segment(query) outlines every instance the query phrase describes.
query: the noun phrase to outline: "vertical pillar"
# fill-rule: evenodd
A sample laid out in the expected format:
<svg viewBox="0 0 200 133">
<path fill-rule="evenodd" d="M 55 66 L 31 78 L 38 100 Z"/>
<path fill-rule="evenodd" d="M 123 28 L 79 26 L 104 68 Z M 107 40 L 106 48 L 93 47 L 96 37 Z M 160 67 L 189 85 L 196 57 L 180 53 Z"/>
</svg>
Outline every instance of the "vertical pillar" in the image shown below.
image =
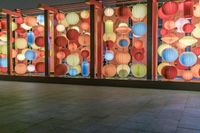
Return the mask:
<svg viewBox="0 0 200 133">
<path fill-rule="evenodd" d="M 11 41 L 12 37 L 12 25 L 11 27 L 12 21 L 12 16 L 9 14 L 7 14 L 7 74 L 10 75 L 12 74 L 12 70 L 11 72 L 12 68 L 12 51 L 11 53 L 12 47 L 12 39 Z"/>
<path fill-rule="evenodd" d="M 95 12 L 94 14 L 95 10 L 95 6 L 94 5 L 90 5 L 90 78 L 94 78 L 95 76 Z"/>
</svg>

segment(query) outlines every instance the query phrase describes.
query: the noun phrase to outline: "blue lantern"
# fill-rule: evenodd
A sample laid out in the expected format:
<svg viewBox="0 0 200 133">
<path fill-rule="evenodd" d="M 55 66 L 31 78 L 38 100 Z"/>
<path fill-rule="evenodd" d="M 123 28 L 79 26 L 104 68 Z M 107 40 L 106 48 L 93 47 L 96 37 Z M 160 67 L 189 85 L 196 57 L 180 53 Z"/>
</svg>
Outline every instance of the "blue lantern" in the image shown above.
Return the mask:
<svg viewBox="0 0 200 133">
<path fill-rule="evenodd" d="M 27 50 L 25 53 L 25 57 L 27 60 L 31 60 L 31 61 L 35 59 L 36 58 L 36 54 L 35 51 L 31 50 Z"/>
<path fill-rule="evenodd" d="M 44 25 L 44 15 L 38 15 L 37 18 L 37 22 L 42 25 Z"/>
<path fill-rule="evenodd" d="M 72 76 L 76 76 L 78 72 L 77 71 L 76 69 L 72 68 L 69 70 L 69 75 Z"/>
<path fill-rule="evenodd" d="M 178 57 L 178 53 L 176 49 L 174 48 L 165 48 L 167 49 L 163 50 L 162 54 L 162 58 L 167 62 L 174 62 Z"/>
<path fill-rule="evenodd" d="M 30 30 L 27 34 L 27 41 L 29 46 L 33 44 L 35 40 L 35 37 L 33 32 L 31 31 Z"/>
<path fill-rule="evenodd" d="M 85 59 L 82 63 L 82 73 L 83 77 L 87 77 L 89 74 L 89 64 Z"/>
<path fill-rule="evenodd" d="M 0 61 L 0 66 L 3 67 L 7 67 L 7 58 L 1 58 Z"/>
<path fill-rule="evenodd" d="M 179 60 L 180 64 L 187 67 L 194 66 L 192 65 L 196 64 L 197 60 L 197 56 L 192 52 L 184 52 L 180 55 Z"/>
<path fill-rule="evenodd" d="M 147 31 L 147 27 L 145 23 L 141 22 L 137 23 L 132 26 L 132 31 L 135 36 L 140 37 L 144 35 Z"/>
<path fill-rule="evenodd" d="M 114 56 L 114 53 L 111 51 L 106 51 L 105 56 L 104 54 L 105 59 L 109 61 L 112 60 L 113 60 Z"/>
<path fill-rule="evenodd" d="M 123 39 L 119 41 L 119 46 L 124 47 L 128 46 L 128 41 L 125 39 Z"/>
</svg>

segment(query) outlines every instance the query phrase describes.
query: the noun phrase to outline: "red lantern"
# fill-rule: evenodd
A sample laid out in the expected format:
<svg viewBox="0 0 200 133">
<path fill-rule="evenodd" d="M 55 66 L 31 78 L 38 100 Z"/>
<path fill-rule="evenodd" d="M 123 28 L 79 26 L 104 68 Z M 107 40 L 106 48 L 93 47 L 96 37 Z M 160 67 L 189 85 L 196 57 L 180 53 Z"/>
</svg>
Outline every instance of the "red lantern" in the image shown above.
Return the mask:
<svg viewBox="0 0 200 133">
<path fill-rule="evenodd" d="M 44 47 L 44 37 L 42 36 L 40 36 L 36 38 L 35 41 L 36 45 L 40 47 Z"/>
<path fill-rule="evenodd" d="M 105 42 L 106 46 L 104 47 L 108 47 L 110 50 L 114 45 L 115 43 L 111 40 L 109 40 Z"/>
<path fill-rule="evenodd" d="M 88 50 L 84 50 L 81 52 L 81 56 L 84 58 L 87 58 L 89 55 L 89 51 Z"/>
<path fill-rule="evenodd" d="M 17 17 L 19 18 L 15 18 L 15 22 L 18 24 L 23 24 L 24 22 L 24 21 L 23 17 Z"/>
<path fill-rule="evenodd" d="M 136 40 L 134 43 L 134 47 L 138 49 L 144 48 L 143 47 L 143 42 L 140 40 Z"/>
<path fill-rule="evenodd" d="M 193 74 L 192 71 L 188 70 L 187 70 L 183 72 L 182 75 L 183 79 L 185 79 L 187 81 L 191 80 L 193 78 Z"/>
<path fill-rule="evenodd" d="M 65 64 L 58 64 L 57 66 L 56 64 L 55 71 L 55 75 L 65 75 L 67 71 L 67 68 Z"/>
<path fill-rule="evenodd" d="M 198 57 L 200 54 L 200 47 L 197 47 L 192 50 Z"/>
<path fill-rule="evenodd" d="M 143 54 L 144 54 L 145 50 L 144 48 L 138 49 L 133 46 L 132 48 L 131 55 L 134 56 L 135 56 L 135 54 L 139 53 L 139 52 Z"/>
<path fill-rule="evenodd" d="M 130 7 L 119 7 L 118 12 L 119 19 L 125 20 L 129 18 L 130 16 L 131 18 L 131 12 L 129 8 Z"/>
<path fill-rule="evenodd" d="M 7 28 L 7 22 L 4 18 L 2 21 L 1 19 L 1 28 L 2 30 L 6 30 Z"/>
<path fill-rule="evenodd" d="M 184 17 L 187 18 L 192 18 L 193 16 L 193 7 L 194 9 L 192 0 L 185 0 L 184 3 Z"/>
<path fill-rule="evenodd" d="M 165 2 L 162 7 L 163 13 L 167 15 L 173 15 L 177 12 L 179 7 L 178 8 L 178 4 L 179 3 L 175 2 L 169 1 L 171 2 Z"/>
<path fill-rule="evenodd" d="M 158 12 L 158 16 L 162 19 L 166 20 L 170 18 L 170 16 L 163 13 L 162 7 L 160 8 L 159 8 Z"/>
<path fill-rule="evenodd" d="M 160 33 L 163 37 L 164 36 L 168 34 L 168 30 L 167 30 L 164 28 L 163 27 L 160 31 Z"/>
<path fill-rule="evenodd" d="M 186 70 L 188 68 L 186 67 L 181 64 L 180 65 L 179 59 L 180 58 L 176 59 L 175 64 L 176 68 L 180 70 Z"/>
<path fill-rule="evenodd" d="M 134 56 L 134 58 L 138 61 L 140 61 L 144 59 L 144 54 L 140 52 L 137 52 Z"/>
<path fill-rule="evenodd" d="M 40 73 L 46 72 L 45 71 L 45 63 L 43 62 L 40 62 L 36 63 L 36 71 Z"/>
<path fill-rule="evenodd" d="M 195 28 L 193 24 L 189 23 L 185 24 L 183 27 L 183 31 L 186 33 L 191 33 L 194 29 Z"/>
<path fill-rule="evenodd" d="M 174 79 L 177 75 L 177 70 L 175 66 L 167 66 L 163 67 L 163 68 L 161 72 L 164 78 L 169 79 Z"/>
<path fill-rule="evenodd" d="M 63 21 L 61 20 L 65 19 L 65 14 L 63 13 L 57 13 L 56 15 L 56 19 L 59 21 Z"/>
<path fill-rule="evenodd" d="M 79 32 L 78 31 L 74 29 L 71 29 L 67 31 L 67 38 L 70 40 L 78 40 L 79 34 Z"/>
<path fill-rule="evenodd" d="M 62 36 L 57 36 L 55 40 L 55 42 L 56 46 L 61 47 L 65 47 L 67 45 L 67 41 L 66 37 Z"/>
</svg>

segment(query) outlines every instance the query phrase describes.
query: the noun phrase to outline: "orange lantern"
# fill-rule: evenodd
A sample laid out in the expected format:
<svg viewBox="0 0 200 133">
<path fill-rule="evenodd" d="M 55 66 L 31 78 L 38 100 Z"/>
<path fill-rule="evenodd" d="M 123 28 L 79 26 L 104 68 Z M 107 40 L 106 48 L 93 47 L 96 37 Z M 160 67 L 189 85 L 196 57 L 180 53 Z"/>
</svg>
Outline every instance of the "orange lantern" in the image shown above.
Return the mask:
<svg viewBox="0 0 200 133">
<path fill-rule="evenodd" d="M 56 19 L 59 21 L 63 21 L 61 20 L 65 19 L 65 14 L 63 13 L 57 13 L 56 15 Z"/>
<path fill-rule="evenodd" d="M 78 41 L 80 45 L 85 46 L 89 46 L 90 44 L 90 35 L 86 34 L 83 34 L 79 36 Z"/>
<path fill-rule="evenodd" d="M 134 43 L 134 47 L 138 49 L 144 48 L 143 47 L 143 42 L 140 40 L 136 40 Z"/>
<path fill-rule="evenodd" d="M 66 55 L 65 54 L 63 51 L 58 51 L 56 55 L 57 58 L 61 60 L 65 58 Z"/>
<path fill-rule="evenodd" d="M 117 63 L 120 64 L 128 64 L 130 62 L 131 58 L 130 54 L 125 52 L 117 52 L 115 58 Z"/>
<path fill-rule="evenodd" d="M 106 64 L 103 68 L 102 72 L 105 77 L 114 77 L 116 74 L 117 70 L 115 65 L 111 64 Z"/>
<path fill-rule="evenodd" d="M 37 25 L 37 21 L 36 17 L 32 16 L 28 16 L 24 18 L 25 24 L 28 26 L 32 27 Z"/>
<path fill-rule="evenodd" d="M 15 67 L 15 71 L 16 73 L 22 75 L 20 74 L 25 74 L 27 69 L 27 66 L 25 64 L 21 63 L 19 65 L 18 63 Z"/>
<path fill-rule="evenodd" d="M 188 81 L 192 79 L 193 78 L 193 74 L 192 71 L 188 70 L 187 70 L 183 72 L 182 75 L 183 79 L 187 80 Z"/>
<path fill-rule="evenodd" d="M 89 23 L 85 22 L 82 22 L 80 26 L 82 30 L 88 31 L 90 27 Z"/>
</svg>

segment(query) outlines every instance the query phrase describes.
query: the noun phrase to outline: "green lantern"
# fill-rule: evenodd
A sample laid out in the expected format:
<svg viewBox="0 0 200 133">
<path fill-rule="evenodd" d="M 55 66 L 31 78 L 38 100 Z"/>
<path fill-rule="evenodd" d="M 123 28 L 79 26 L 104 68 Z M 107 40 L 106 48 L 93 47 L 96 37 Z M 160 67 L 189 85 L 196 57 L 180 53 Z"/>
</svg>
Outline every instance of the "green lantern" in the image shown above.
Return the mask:
<svg viewBox="0 0 200 133">
<path fill-rule="evenodd" d="M 142 78 L 146 76 L 147 72 L 147 69 L 146 65 L 142 64 L 133 64 L 131 67 L 131 71 L 134 76 L 134 77 L 138 78 Z"/>
</svg>

